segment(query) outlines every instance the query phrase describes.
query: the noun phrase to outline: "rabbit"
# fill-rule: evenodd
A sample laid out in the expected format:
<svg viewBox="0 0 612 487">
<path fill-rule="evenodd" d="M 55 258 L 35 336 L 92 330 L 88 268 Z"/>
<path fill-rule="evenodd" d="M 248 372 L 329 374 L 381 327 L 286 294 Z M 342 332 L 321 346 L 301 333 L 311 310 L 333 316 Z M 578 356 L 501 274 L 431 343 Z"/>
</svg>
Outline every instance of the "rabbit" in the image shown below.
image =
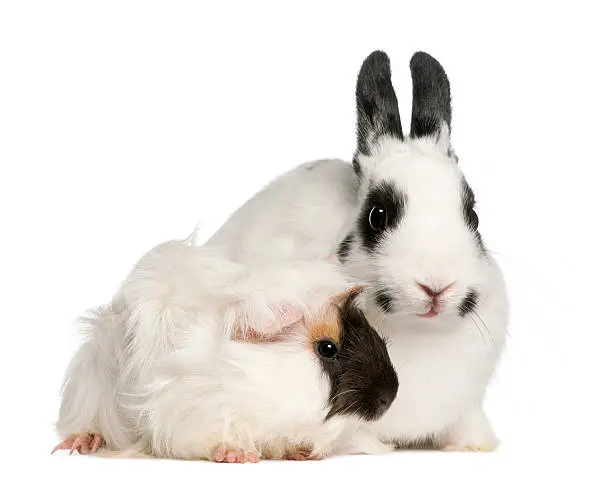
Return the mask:
<svg viewBox="0 0 612 487">
<path fill-rule="evenodd" d="M 391 450 L 363 425 L 380 417 L 390 407 L 400 386 L 383 340 L 371 326 L 355 303 L 364 289 L 338 272 L 333 263 L 299 261 L 273 266 L 247 268 L 222 258 L 217 248 L 195 246 L 192 239 L 167 242 L 149 251 L 136 265 L 108 307 L 99 309 L 86 321 L 87 338 L 68 367 L 57 429 L 63 441 L 54 448 L 110 456 L 155 456 L 228 462 L 255 462 L 262 458 L 312 459 L 343 453 L 381 453 Z"/>
<path fill-rule="evenodd" d="M 275 262 L 298 258 L 324 260 L 336 255 L 345 274 L 366 284 L 363 309 L 370 322 L 389 338 L 389 352 L 403 384 L 391 409 L 371 427 L 381 440 L 400 446 L 414 446 L 425 442 L 443 450 L 492 451 L 500 443 L 482 407 L 488 385 L 505 346 L 508 322 L 508 300 L 502 272 L 480 234 L 474 194 L 462 172 L 451 144 L 451 98 L 449 81 L 440 63 L 426 52 L 416 52 L 410 60 L 413 99 L 410 132 L 404 135 L 392 80 L 389 57 L 382 51 L 373 51 L 363 62 L 356 85 L 357 143 L 352 163 L 334 159 L 304 163 L 276 178 L 235 211 L 206 244 L 224 246 L 224 255 L 237 262 Z"/>
</svg>

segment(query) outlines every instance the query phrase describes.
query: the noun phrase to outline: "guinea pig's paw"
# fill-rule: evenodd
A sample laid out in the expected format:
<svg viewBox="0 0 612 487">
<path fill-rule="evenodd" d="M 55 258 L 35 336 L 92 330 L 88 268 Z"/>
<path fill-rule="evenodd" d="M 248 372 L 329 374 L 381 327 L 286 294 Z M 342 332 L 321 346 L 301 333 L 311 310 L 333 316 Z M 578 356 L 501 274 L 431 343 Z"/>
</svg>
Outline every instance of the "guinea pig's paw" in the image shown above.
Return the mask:
<svg viewBox="0 0 612 487">
<path fill-rule="evenodd" d="M 224 446 L 220 446 L 215 449 L 213 456 L 214 461 L 218 463 L 256 463 L 260 461 L 260 456 L 256 453 L 250 452 L 240 448 L 229 448 Z"/>
<path fill-rule="evenodd" d="M 301 445 L 287 452 L 284 457 L 285 460 L 303 461 L 312 460 L 321 460 L 324 458 L 322 456 L 314 453 L 312 447 L 305 445 Z"/>
<path fill-rule="evenodd" d="M 80 454 L 94 454 L 100 449 L 104 442 L 103 437 L 99 434 L 81 434 L 79 435 L 73 435 L 56 445 L 52 451 L 52 454 L 59 450 L 70 450 L 70 454 L 76 452 Z"/>
</svg>

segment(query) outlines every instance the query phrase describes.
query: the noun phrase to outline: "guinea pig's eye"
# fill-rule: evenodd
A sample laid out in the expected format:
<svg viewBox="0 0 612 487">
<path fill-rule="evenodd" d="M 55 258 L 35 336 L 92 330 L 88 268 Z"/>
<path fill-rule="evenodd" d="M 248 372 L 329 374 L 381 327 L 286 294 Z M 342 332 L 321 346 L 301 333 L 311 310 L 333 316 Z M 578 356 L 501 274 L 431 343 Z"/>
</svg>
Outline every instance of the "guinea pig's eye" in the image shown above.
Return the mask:
<svg viewBox="0 0 612 487">
<path fill-rule="evenodd" d="M 378 232 L 385 230 L 387 223 L 387 213 L 385 208 L 381 205 L 376 205 L 372 207 L 369 216 L 369 223 L 372 229 Z"/>
<path fill-rule="evenodd" d="M 332 360 L 336 358 L 338 352 L 336 344 L 329 340 L 320 340 L 316 346 L 316 350 L 319 356 L 324 359 L 328 360 Z"/>
</svg>

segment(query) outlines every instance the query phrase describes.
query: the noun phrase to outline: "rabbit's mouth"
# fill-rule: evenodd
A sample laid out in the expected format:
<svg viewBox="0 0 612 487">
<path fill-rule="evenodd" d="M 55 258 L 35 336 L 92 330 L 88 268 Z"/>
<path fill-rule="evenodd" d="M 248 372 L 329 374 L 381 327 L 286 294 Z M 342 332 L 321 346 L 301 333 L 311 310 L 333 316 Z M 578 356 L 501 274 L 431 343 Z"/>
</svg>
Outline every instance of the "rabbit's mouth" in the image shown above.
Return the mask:
<svg viewBox="0 0 612 487">
<path fill-rule="evenodd" d="M 432 305 L 431 309 L 427 312 L 422 314 L 417 314 L 417 316 L 424 318 L 431 318 L 437 316 L 440 312 L 439 308 L 436 308 L 438 307 Z"/>
</svg>

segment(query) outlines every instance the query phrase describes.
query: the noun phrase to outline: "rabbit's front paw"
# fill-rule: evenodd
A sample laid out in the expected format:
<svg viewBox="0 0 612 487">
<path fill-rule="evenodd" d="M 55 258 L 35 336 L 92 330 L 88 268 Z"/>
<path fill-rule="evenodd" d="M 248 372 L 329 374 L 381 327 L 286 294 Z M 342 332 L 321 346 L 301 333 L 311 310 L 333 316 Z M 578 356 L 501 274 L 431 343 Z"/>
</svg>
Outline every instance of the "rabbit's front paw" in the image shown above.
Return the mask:
<svg viewBox="0 0 612 487">
<path fill-rule="evenodd" d="M 454 425 L 441 437 L 440 442 L 441 449 L 445 451 L 464 452 L 491 452 L 497 449 L 499 441 L 492 429 L 489 421 L 481 407 L 478 407 L 468 413 L 459 421 Z"/>
</svg>

